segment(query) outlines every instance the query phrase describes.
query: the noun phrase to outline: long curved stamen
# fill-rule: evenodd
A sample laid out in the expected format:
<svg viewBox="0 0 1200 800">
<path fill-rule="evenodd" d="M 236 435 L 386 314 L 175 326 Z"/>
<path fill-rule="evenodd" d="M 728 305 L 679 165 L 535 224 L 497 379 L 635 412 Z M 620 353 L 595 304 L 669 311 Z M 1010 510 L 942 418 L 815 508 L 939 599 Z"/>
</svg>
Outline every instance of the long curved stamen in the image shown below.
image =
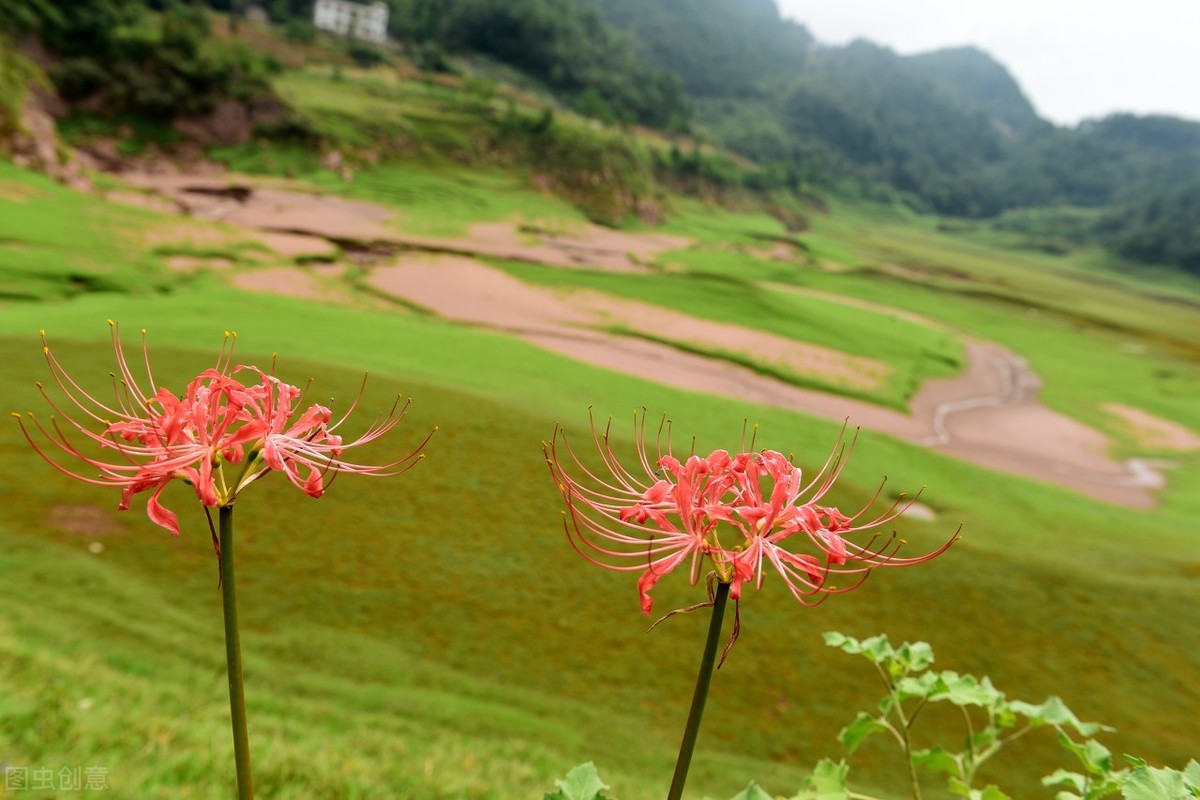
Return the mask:
<svg viewBox="0 0 1200 800">
<path fill-rule="evenodd" d="M 847 443 L 845 423 L 821 470 L 805 484 L 792 459 L 774 451 L 697 454 L 693 438 L 689 454 L 682 463 L 671 454 L 671 422 L 663 416 L 656 435 L 657 457 L 651 460 L 646 437 L 647 410 L 634 411 L 633 430 L 635 472 L 626 469 L 616 452 L 611 416 L 602 429 L 589 408 L 589 428 L 600 466 L 594 469 L 577 454 L 563 428 L 557 424 L 549 441 L 543 443 L 543 455 L 565 504 L 564 528 L 571 546 L 590 563 L 618 571 L 642 571 L 643 610 L 649 613 L 648 589 L 668 571 L 686 563 L 689 580 L 694 583 L 710 561 L 719 580 L 741 587 L 746 582 L 761 589 L 769 561 L 798 600 L 812 606 L 828 596 L 854 590 L 874 569 L 915 565 L 940 555 L 958 538 L 958 534 L 932 552 L 904 559 L 896 554 L 904 542 L 895 533 L 882 537 L 877 531 L 903 515 L 917 499 L 900 496 L 882 513 L 870 516 L 886 485 L 886 477 L 863 507 L 851 516 L 819 503 L 837 484 L 857 443 L 859 428 Z M 830 582 L 830 575 L 847 576 L 838 586 Z M 743 422 L 741 443 L 745 449 L 748 421 Z M 855 542 L 857 534 L 870 534 L 865 542 Z M 757 424 L 749 444 L 756 444 Z M 734 542 L 721 541 L 732 532 Z"/>
<path fill-rule="evenodd" d="M 64 401 L 56 399 L 40 381 L 36 387 L 55 414 L 47 425 L 30 413 L 28 420 L 16 413 L 22 433 L 36 453 L 61 473 L 91 484 L 122 489 L 120 508 L 128 507 L 131 496 L 153 490 L 147 509 L 152 520 L 178 534 L 176 516 L 157 502 L 164 484 L 179 477 L 189 482 L 204 505 L 231 505 L 240 491 L 272 470 L 282 471 L 293 484 L 312 496 L 319 496 L 341 471 L 374 476 L 400 475 L 420 461 L 432 431 L 415 449 L 387 463 L 373 464 L 346 458 L 345 452 L 371 443 L 393 430 L 405 416 L 410 402 L 397 397 L 388 414 L 371 422 L 360 437 L 348 440 L 334 433 L 359 406 L 366 377 L 349 409 L 331 426 L 329 409 L 295 402 L 305 393 L 273 376 L 251 366 L 233 367 L 237 333 L 226 332 L 214 365 L 193 379 L 180 395 L 158 388 L 151 365 L 145 330 L 141 330 L 142 362 L 149 388 L 144 390 L 129 366 L 116 322 L 109 322 L 116 367 L 110 374 L 115 403 L 100 402 L 66 371 L 50 348 L 44 331 L 40 333 L 45 359 Z M 71 458 L 97 471 L 95 475 L 81 474 L 58 461 Z M 234 375 L 244 369 L 258 375 L 258 383 L 244 383 Z M 246 460 L 240 471 L 232 466 Z"/>
</svg>

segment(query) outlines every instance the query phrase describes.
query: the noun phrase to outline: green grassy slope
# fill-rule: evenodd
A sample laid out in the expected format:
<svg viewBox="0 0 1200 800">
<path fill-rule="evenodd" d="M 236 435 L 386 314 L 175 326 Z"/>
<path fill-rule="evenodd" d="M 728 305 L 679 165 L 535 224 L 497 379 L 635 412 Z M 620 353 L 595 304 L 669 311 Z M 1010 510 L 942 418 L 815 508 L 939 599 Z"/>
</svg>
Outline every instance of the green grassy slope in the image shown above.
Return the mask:
<svg viewBox="0 0 1200 800">
<path fill-rule="evenodd" d="M 240 360 L 261 362 L 280 352 L 279 375 L 297 383 L 314 376 L 316 398 L 348 399 L 366 369 L 372 374 L 366 409 L 382 408 L 397 389 L 417 399 L 398 439 L 378 446 L 378 457 L 403 450 L 439 424 L 427 461 L 401 480 L 339 479 L 319 503 L 300 496 L 281 479 L 257 483 L 238 504 L 239 574 L 253 744 L 261 797 L 535 797 L 574 763 L 594 759 L 623 800 L 662 796 L 694 676 L 704 619 L 677 617 L 647 635 L 631 578 L 587 566 L 569 548 L 539 444 L 560 421 L 581 441 L 589 405 L 623 425 L 636 407 L 671 414 L 681 435 L 697 434 L 700 448 L 737 446 L 744 416 L 760 423 L 759 445 L 795 452 L 806 469 L 819 466 L 839 427 L 786 412 L 685 392 L 587 367 L 501 336 L 404 313 L 371 312 L 233 291 L 211 274 L 188 280 L 167 272 L 136 240 L 155 215 L 92 201 L 0 164 L 0 283 L 17 287 L 0 304 L 0 355 L 9 410 L 43 409 L 32 382 L 47 377 L 36 331 L 44 328 L 68 369 L 103 391 L 109 368 L 106 317 L 149 332 L 157 378 L 180 382 L 211 363 L 225 329 L 239 331 Z M 966 536 L 946 557 L 919 569 L 875 575 L 863 589 L 811 611 L 798 608 L 776 584 L 746 595 L 742 640 L 716 679 L 692 784 L 696 795 L 729 796 L 753 777 L 777 792 L 790 792 L 815 758 L 839 752 L 833 736 L 876 692 L 872 674 L 822 645 L 822 630 L 929 639 L 947 668 L 991 674 L 998 686 L 1029 700 L 1059 693 L 1081 717 L 1114 724 L 1113 749 L 1179 765 L 1194 754 L 1200 559 L 1194 521 L 1200 510 L 1200 464 L 1182 459 L 1156 511 L 1135 511 L 1093 502 L 1066 490 L 989 472 L 880 435 L 864 435 L 835 500 L 849 507 L 865 502 L 884 473 L 898 489 L 929 485 L 924 500 L 940 514 L 936 522 L 902 521 L 897 528 L 917 550 L 933 547 L 963 522 Z M 203 520 L 185 486 L 173 486 L 167 503 L 181 512 L 185 534 L 173 540 L 135 511 L 115 513 L 116 496 L 60 478 L 31 453 L 13 423 L 0 428 L 0 759 L 16 765 L 105 765 L 114 797 L 222 797 L 231 784 L 215 562 Z M 670 227 L 698 239 L 683 274 L 621 277 L 506 267 L 528 280 L 570 281 L 714 316 L 748 317 L 767 329 L 870 353 L 876 315 L 854 309 L 817 309 L 790 296 L 757 297 L 751 282 L 763 278 L 848 294 L 915 311 L 1016 347 L 1047 378 L 1046 399 L 1076 417 L 1104 421 L 1099 402 L 1118 399 L 1200 429 L 1186 344 L 1193 330 L 1177 306 L 1080 280 L 1069 264 L 1046 269 L 977 246 L 966 260 L 956 240 L 850 209 L 820 221 L 808 240 L 815 253 L 844 251 L 852 271 L 831 272 L 724 252 L 712 268 L 718 237 L 746 241 L 778 225 L 763 215 L 727 215 L 682 203 Z M 1027 747 L 1001 759 L 991 777 L 1020 796 L 1039 796 L 1035 778 L 1060 764 Z M 927 349 L 946 353 L 946 339 L 912 325 L 910 338 L 876 352 L 919 375 Z M 879 268 L 898 251 L 910 267 L 966 266 L 967 278 L 887 275 Z M 903 776 L 885 751 L 863 748 L 867 779 L 900 787 Z M 655 590 L 657 609 L 693 603 L 697 590 L 668 579 Z M 520 213 L 529 197 L 494 178 L 494 212 Z M 726 274 L 740 306 L 723 308 L 699 272 Z M 1001 279 L 1011 263 L 1007 300 L 963 290 Z M 1029 294 L 1053 294 L 1036 318 L 1027 314 Z M 1069 292 L 1088 302 L 1090 323 L 1074 315 Z M 1119 346 L 1127 341 L 1147 347 L 1140 357 Z"/>
<path fill-rule="evenodd" d="M 263 301 L 216 290 L 168 298 L 89 297 L 64 304 L 7 309 L 2 327 L 5 359 L 17 375 L 42 375 L 33 327 L 47 326 L 62 357 L 77 368 L 104 362 L 103 315 L 150 327 L 159 363 L 182 377 L 209 360 L 212 321 L 240 328 L 245 359 L 284 349 L 281 374 L 318 377 L 320 393 L 350 393 L 363 366 L 374 370 L 376 406 L 395 385 L 419 397 L 406 434 L 442 425 L 420 470 L 399 481 L 342 480 L 320 505 L 308 505 L 279 481 L 263 483 L 239 505 L 243 607 L 252 715 L 262 716 L 263 779 L 288 785 L 275 796 L 387 796 L 395 786 L 414 786 L 412 797 L 445 785 L 451 797 L 523 797 L 576 760 L 600 760 L 622 798 L 652 797 L 663 779 L 687 694 L 702 620 L 684 618 L 645 635 L 631 580 L 589 568 L 567 548 L 537 444 L 558 417 L 580 432 L 586 403 L 621 412 L 639 403 L 667 409 L 705 445 L 734 445 L 744 407 L 593 371 L 506 340 L 426 321 L 370 316 L 282 300 Z M 1026 696 L 1059 692 L 1082 714 L 1118 725 L 1120 747 L 1178 762 L 1190 747 L 1189 677 L 1199 665 L 1185 643 L 1200 632 L 1194 601 L 1195 549 L 1184 520 L 1199 478 L 1194 467 L 1176 472 L 1175 506 L 1150 515 L 1100 507 L 1067 492 L 995 475 L 872 435 L 863 440 L 840 503 L 864 497 L 881 471 L 931 483 L 929 499 L 948 522 L 903 524 L 900 532 L 924 548 L 962 519 L 969 535 L 950 555 L 923 570 L 877 576 L 863 591 L 806 613 L 773 587 L 747 598 L 743 641 L 716 683 L 696 789 L 729 794 L 752 773 L 785 785 L 796 778 L 757 759 L 797 766 L 834 749 L 832 734 L 860 702 L 868 678 L 826 652 L 817 635 L 826 628 L 934 639 L 947 663 L 992 674 L 1000 685 Z M 14 655 L 5 727 L 14 761 L 111 763 L 114 784 L 142 786 L 132 796 L 168 796 L 204 773 L 226 774 L 214 567 L 203 523 L 181 486 L 172 498 L 185 515 L 186 535 L 172 541 L 135 512 L 115 518 L 116 533 L 80 536 L 55 529 L 55 507 L 112 507 L 114 498 L 54 477 L 20 442 L 12 426 L 0 445 L 9 498 L 4 515 L 6 650 Z M 763 409 L 762 443 L 797 450 L 812 467 L 834 427 Z M 58 662 L 56 706 L 72 727 L 29 734 L 29 710 L 46 706 L 38 664 Z M 663 582 L 657 601 L 664 610 L 688 602 L 685 588 Z M 38 402 L 25 381 L 8 396 L 16 409 Z M 98 720 L 78 710 L 75 695 L 105 702 Z M 297 690 L 306 701 L 301 716 L 285 710 Z M 83 681 L 77 663 L 106 662 Z M 306 360 L 295 364 L 281 343 L 291 341 Z M 84 552 L 94 539 L 106 545 L 100 557 Z M 432 675 L 439 694 L 424 694 Z"/>
</svg>

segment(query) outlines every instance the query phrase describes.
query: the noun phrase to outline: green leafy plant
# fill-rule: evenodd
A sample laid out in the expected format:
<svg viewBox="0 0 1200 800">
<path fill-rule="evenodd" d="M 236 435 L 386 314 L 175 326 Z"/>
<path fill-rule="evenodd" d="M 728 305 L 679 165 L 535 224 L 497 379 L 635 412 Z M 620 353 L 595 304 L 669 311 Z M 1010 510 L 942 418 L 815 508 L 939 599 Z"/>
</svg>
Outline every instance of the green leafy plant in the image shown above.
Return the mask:
<svg viewBox="0 0 1200 800">
<path fill-rule="evenodd" d="M 1038 727 L 1055 727 L 1066 741 L 1066 729 L 1087 737 L 1105 728 L 1101 724 L 1081 722 L 1058 697 L 1051 697 L 1040 704 L 1009 700 L 985 675 L 982 679 L 952 671 L 933 671 L 934 655 L 929 643 L 918 642 L 892 646 L 884 635 L 858 640 L 833 631 L 824 635 L 827 644 L 849 654 L 863 655 L 874 665 L 887 691 L 874 714 L 862 712 L 839 733 L 839 740 L 851 755 L 864 740 L 877 733 L 888 733 L 905 754 L 913 798 L 921 798 L 919 772 L 924 771 L 947 776 L 949 791 L 972 800 L 1002 800 L 1006 795 L 994 786 L 976 788 L 978 768 L 1014 741 Z M 949 703 L 960 710 L 966 731 L 961 749 L 956 750 L 938 746 L 916 749 L 910 732 L 928 703 Z"/>
<path fill-rule="evenodd" d="M 556 781 L 557 790 L 544 794 L 544 800 L 613 800 L 603 793 L 609 787 L 603 783 L 593 763 L 589 762 L 572 769 L 567 775 L 565 779 Z"/>
<path fill-rule="evenodd" d="M 1143 759 L 1125 754 L 1126 767 L 1118 768 L 1109 749 L 1092 738 L 1076 741 L 1067 731 L 1086 737 L 1111 728 L 1098 723 L 1082 721 L 1055 695 L 1038 704 L 1009 699 L 985 677 L 933 670 L 934 654 L 928 642 L 914 642 L 893 646 L 885 635 L 859 640 L 834 631 L 824 634 L 826 643 L 847 653 L 864 656 L 874 665 L 887 691 L 873 713 L 862 712 L 838 734 L 839 740 L 851 755 L 863 741 L 878 733 L 888 733 L 906 755 L 913 798 L 921 798 L 919 775 L 923 772 L 945 776 L 950 793 L 972 800 L 1010 800 L 1010 796 L 995 785 L 978 786 L 977 775 L 980 766 L 1017 739 L 1037 728 L 1057 729 L 1059 744 L 1078 759 L 1083 772 L 1060 769 L 1042 779 L 1043 786 L 1059 788 L 1054 800 L 1093 800 L 1118 794 L 1125 800 L 1186 800 L 1200 797 L 1200 762 L 1191 759 L 1183 771 L 1152 766 Z M 960 750 L 943 747 L 914 748 L 910 730 L 928 703 L 949 703 L 959 709 L 967 732 Z M 799 790 L 785 800 L 879 800 L 849 788 L 849 766 L 846 760 L 822 759 Z M 590 762 L 571 771 L 555 793 L 547 793 L 544 800 L 612 800 L 601 793 L 607 788 Z M 783 800 L 752 781 L 730 800 Z"/>
</svg>

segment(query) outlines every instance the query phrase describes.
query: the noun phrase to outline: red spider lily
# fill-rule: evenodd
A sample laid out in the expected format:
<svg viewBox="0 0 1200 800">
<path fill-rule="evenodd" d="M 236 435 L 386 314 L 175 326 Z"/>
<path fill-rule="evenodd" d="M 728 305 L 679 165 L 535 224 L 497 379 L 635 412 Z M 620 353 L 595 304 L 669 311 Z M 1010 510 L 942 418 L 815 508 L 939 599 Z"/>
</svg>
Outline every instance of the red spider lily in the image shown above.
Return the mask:
<svg viewBox="0 0 1200 800">
<path fill-rule="evenodd" d="M 696 583 L 707 559 L 718 581 L 730 584 L 730 596 L 737 600 L 745 583 L 762 588 L 765 561 L 774 567 L 797 601 L 813 606 L 830 595 L 856 589 L 874 568 L 910 566 L 934 559 L 958 539 L 957 534 L 933 551 L 913 558 L 897 556 L 902 540 L 872 533 L 864 543 L 855 543 L 854 536 L 881 528 L 900 516 L 917 499 L 896 501 L 888 511 L 874 517 L 867 514 L 880 492 L 850 517 L 836 508 L 819 504 L 841 475 L 853 446 L 840 436 L 822 470 L 810 482 L 803 483 L 801 471 L 779 452 L 768 450 L 731 453 L 717 449 L 707 456 L 691 455 L 683 463 L 671 453 L 670 426 L 665 420 L 659 429 L 653 456 L 647 448 L 644 414 L 640 422 L 635 419 L 636 468 L 625 469 L 609 444 L 611 423 L 601 433 L 592 421 L 591 434 L 604 469 L 592 470 L 577 456 L 560 428 L 544 447 L 546 459 L 567 508 L 563 525 L 574 548 L 591 563 L 617 571 L 641 571 L 638 586 L 643 613 L 651 613 L 650 591 L 659 579 L 687 561 L 690 581 Z M 829 579 L 836 574 L 849 577 L 838 586 Z"/>
<path fill-rule="evenodd" d="M 120 510 L 127 510 L 134 495 L 152 490 L 147 505 L 148 517 L 178 536 L 178 517 L 158 501 L 167 483 L 177 478 L 191 484 L 204 507 L 230 506 L 243 489 L 272 470 L 282 472 L 290 482 L 312 497 L 321 497 L 331 477 L 341 472 L 381 476 L 403 473 L 423 457 L 421 451 L 428 439 L 400 459 L 381 465 L 360 464 L 343 458 L 344 451 L 372 442 L 392 430 L 404 417 L 409 403 L 397 402 L 385 418 L 374 421 L 360 437 L 348 443 L 336 432 L 357 407 L 363 389 L 336 423 L 329 409 L 316 403 L 302 410 L 303 392 L 254 366 L 232 364 L 234 334 L 227 333 L 215 365 L 189 382 L 182 396 L 155 384 L 143 335 L 144 388 L 132 371 L 122 346 L 117 325 L 109 321 L 118 371 L 112 375 L 115 399 L 108 404 L 87 392 L 67 373 L 51 351 L 42 332 L 43 348 L 53 377 L 68 402 L 82 413 L 73 416 L 38 383 L 38 387 L 56 414 L 46 426 L 31 412 L 27 422 L 51 447 L 38 443 L 22 415 L 13 413 L 34 450 L 60 472 L 84 482 L 121 488 Z M 74 471 L 56 460 L 56 450 L 98 471 L 90 475 Z M 243 384 L 240 375 L 251 375 L 258 380 Z"/>
</svg>

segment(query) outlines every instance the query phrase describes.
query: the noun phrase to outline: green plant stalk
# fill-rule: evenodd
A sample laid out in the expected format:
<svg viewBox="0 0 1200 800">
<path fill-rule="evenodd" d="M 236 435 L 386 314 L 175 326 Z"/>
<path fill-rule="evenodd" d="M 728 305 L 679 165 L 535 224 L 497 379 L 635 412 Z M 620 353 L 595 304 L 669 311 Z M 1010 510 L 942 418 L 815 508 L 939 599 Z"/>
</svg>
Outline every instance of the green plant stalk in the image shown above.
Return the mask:
<svg viewBox="0 0 1200 800">
<path fill-rule="evenodd" d="M 922 800 L 919 781 L 913 756 L 910 728 L 917 714 L 923 706 L 924 702 L 916 709 L 911 717 L 905 715 L 901 699 L 897 690 L 896 682 L 892 678 L 886 668 L 875 662 L 875 667 L 892 701 L 891 708 L 886 714 L 894 712 L 899 722 L 898 726 L 887 725 L 896 737 L 903 750 L 907 762 L 908 772 L 912 794 L 914 800 Z"/>
<path fill-rule="evenodd" d="M 914 800 L 922 800 L 919 780 L 914 759 L 910 730 L 915 717 L 915 711 L 911 719 L 905 716 L 898 692 L 892 686 L 893 704 L 901 724 L 899 729 L 902 737 L 902 744 L 907 763 L 911 789 Z"/>
<path fill-rule="evenodd" d="M 712 676 L 719 642 L 724 614 L 730 589 L 730 583 L 718 581 L 712 608 L 712 615 L 691 706 L 672 781 L 667 800 L 680 800 L 686 780 L 696 742 Z"/>
<path fill-rule="evenodd" d="M 237 610 L 233 553 L 233 505 L 220 506 L 219 513 L 220 565 L 231 716 L 238 795 L 238 800 L 253 800 L 253 784 L 251 770 L 248 734 Z"/>
</svg>

